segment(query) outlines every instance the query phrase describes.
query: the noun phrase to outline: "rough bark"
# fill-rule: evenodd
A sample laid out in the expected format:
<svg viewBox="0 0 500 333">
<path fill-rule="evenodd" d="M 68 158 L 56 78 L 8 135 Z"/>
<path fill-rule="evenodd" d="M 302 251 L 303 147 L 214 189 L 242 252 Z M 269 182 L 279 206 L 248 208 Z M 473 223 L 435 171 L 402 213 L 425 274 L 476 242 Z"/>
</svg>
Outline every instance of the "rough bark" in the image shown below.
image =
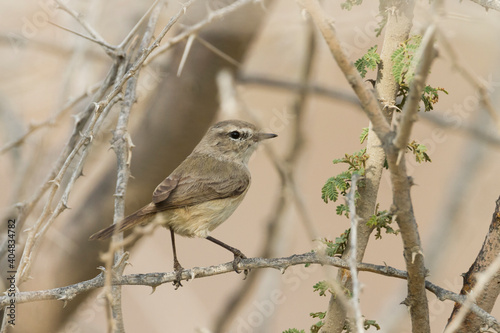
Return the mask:
<svg viewBox="0 0 500 333">
<path fill-rule="evenodd" d="M 459 294 L 466 295 L 475 287 L 477 280 L 477 276 L 487 268 L 500 254 L 500 197 L 496 202 L 496 207 L 492 219 L 489 230 L 482 247 L 476 259 L 469 269 L 464 275 L 464 284 Z M 491 312 L 500 292 L 500 275 L 498 272 L 487 285 L 481 294 L 476 297 L 476 304 L 485 311 Z M 484 320 L 478 317 L 473 313 L 468 313 L 457 332 L 458 333 L 474 332 L 478 332 L 484 324 Z M 449 322 L 454 319 L 461 307 L 457 302 L 449 319 Z"/>
</svg>

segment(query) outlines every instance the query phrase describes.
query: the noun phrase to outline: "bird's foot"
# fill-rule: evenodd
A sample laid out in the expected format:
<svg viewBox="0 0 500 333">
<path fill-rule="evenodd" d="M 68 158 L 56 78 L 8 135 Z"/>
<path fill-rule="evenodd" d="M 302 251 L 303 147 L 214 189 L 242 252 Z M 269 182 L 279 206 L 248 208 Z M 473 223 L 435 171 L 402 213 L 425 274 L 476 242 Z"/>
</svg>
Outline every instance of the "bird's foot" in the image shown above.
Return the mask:
<svg viewBox="0 0 500 333">
<path fill-rule="evenodd" d="M 184 269 L 177 260 L 174 263 L 174 270 L 176 273 L 176 278 L 173 282 L 175 289 L 176 290 L 180 287 L 182 287 L 181 281 L 182 279 L 182 273 Z"/>
<path fill-rule="evenodd" d="M 236 273 L 240 274 L 242 272 L 238 270 L 238 265 L 241 261 L 241 259 L 247 259 L 247 258 L 242 252 L 238 250 L 239 251 L 234 253 L 233 268 Z M 246 269 L 243 271 L 245 276 L 244 279 L 246 279 L 250 271 L 249 269 Z"/>
</svg>

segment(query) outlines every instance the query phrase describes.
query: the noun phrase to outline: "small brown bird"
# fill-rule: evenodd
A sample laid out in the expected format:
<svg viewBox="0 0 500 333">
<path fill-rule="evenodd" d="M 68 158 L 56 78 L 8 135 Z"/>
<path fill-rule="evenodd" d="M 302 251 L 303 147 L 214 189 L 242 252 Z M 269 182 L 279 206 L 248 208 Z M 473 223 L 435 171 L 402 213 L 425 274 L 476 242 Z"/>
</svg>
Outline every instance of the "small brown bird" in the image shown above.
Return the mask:
<svg viewBox="0 0 500 333">
<path fill-rule="evenodd" d="M 236 272 L 239 261 L 246 257 L 241 251 L 226 244 L 210 236 L 209 233 L 229 218 L 242 201 L 250 185 L 251 176 L 247 165 L 250 157 L 257 147 L 258 143 L 264 140 L 276 137 L 276 134 L 259 132 L 255 126 L 247 122 L 236 120 L 226 120 L 212 126 L 191 153 L 163 182 L 158 185 L 153 194 L 152 202 L 125 218 L 119 223 L 110 226 L 90 236 L 91 240 L 110 238 L 114 233 L 131 229 L 137 226 L 152 223 L 164 226 L 170 230 L 174 261 L 174 269 L 177 273 L 177 279 L 173 284 L 177 287 L 181 286 L 181 274 L 183 269 L 177 258 L 175 243 L 175 234 L 187 237 L 198 237 L 205 238 L 225 248 L 234 254 L 233 266 Z"/>
</svg>

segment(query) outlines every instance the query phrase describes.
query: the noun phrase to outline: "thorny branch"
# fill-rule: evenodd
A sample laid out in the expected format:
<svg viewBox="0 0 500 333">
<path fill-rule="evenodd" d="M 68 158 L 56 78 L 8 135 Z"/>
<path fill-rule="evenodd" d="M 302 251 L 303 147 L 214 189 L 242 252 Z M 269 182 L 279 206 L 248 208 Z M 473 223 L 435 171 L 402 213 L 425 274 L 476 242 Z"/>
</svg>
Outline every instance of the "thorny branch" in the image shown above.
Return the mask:
<svg viewBox="0 0 500 333">
<path fill-rule="evenodd" d="M 58 111 L 54 115 L 47 119 L 41 122 L 35 123 L 31 123 L 28 127 L 27 131 L 16 139 L 6 144 L 0 148 L 0 155 L 24 143 L 26 139 L 40 129 L 47 127 L 53 126 L 66 114 L 78 103 L 80 102 L 97 91 L 97 89 L 102 85 L 102 81 L 90 87 L 87 91 L 70 100 Z"/>
<path fill-rule="evenodd" d="M 408 297 L 406 303 L 409 307 L 412 321 L 413 332 L 430 332 L 429 317 L 429 312 L 425 290 L 425 269 L 419 234 L 413 211 L 410 194 L 411 182 L 407 175 L 405 161 L 403 155 L 418 107 L 418 97 L 420 96 L 433 59 L 433 47 L 435 30 L 433 26 L 429 27 L 419 51 L 419 62 L 410 89 L 410 100 L 405 106 L 401 126 L 397 128 L 396 133 L 391 130 L 372 92 L 367 89 L 355 67 L 346 55 L 342 47 L 331 21 L 325 15 L 318 1 L 312 0 L 300 0 L 299 2 L 311 16 L 324 38 L 335 60 L 360 100 L 364 111 L 371 121 L 373 130 L 379 138 L 386 154 L 393 187 L 393 207 L 404 244 L 404 256 L 408 271 Z M 325 332 L 332 328 L 322 327 Z M 395 133 L 397 138 L 392 139 Z"/>
<path fill-rule="evenodd" d="M 99 131 L 100 126 L 108 113 L 115 103 L 122 98 L 122 90 L 130 79 L 136 76 L 152 52 L 159 47 L 166 34 L 195 0 L 190 0 L 183 4 L 181 8 L 169 21 L 149 46 L 144 44 L 135 60 L 129 63 L 126 68 L 117 65 L 124 60 L 131 61 L 124 53 L 129 43 L 133 43 L 131 32 L 118 47 L 107 44 L 102 38 L 85 20 L 83 16 L 66 6 L 59 3 L 59 7 L 77 19 L 94 40 L 98 40 L 105 50 L 115 61 L 105 80 L 94 96 L 91 104 L 82 113 L 77 115 L 73 132 L 68 140 L 47 179 L 40 187 L 29 201 L 17 205 L 19 209 L 18 227 L 22 226 L 33 209 L 45 194 L 46 197 L 42 212 L 35 223 L 29 229 L 23 253 L 20 260 L 16 277 L 17 287 L 28 278 L 33 259 L 44 236 L 49 228 L 60 214 L 66 209 L 69 196 L 74 184 L 79 177 L 94 137 Z M 211 12 L 208 18 L 185 31 L 185 35 L 179 35 L 169 40 L 163 47 L 163 52 L 181 41 L 192 33 L 200 30 L 208 24 L 223 17 L 250 2 L 249 0 L 238 0 L 215 12 Z M 28 136 L 30 132 L 13 144 L 13 146 L 17 145 Z M 139 29 L 143 17 L 133 30 L 133 32 Z M 0 331 L 5 332 L 6 326 L 4 320 Z M 76 168 L 72 168 L 76 160 Z M 47 124 L 53 122 L 48 119 Z M 68 184 L 64 181 L 69 178 Z"/>
<path fill-rule="evenodd" d="M 323 10 L 317 0 L 298 0 L 299 4 L 306 9 L 311 16 L 315 24 L 319 29 L 339 67 L 343 71 L 344 75 L 358 97 L 362 106 L 363 110 L 367 115 L 372 123 L 375 131 L 378 136 L 382 140 L 391 134 L 390 126 L 383 114 L 379 104 L 373 92 L 367 89 L 362 78 L 342 48 L 341 43 L 332 24 L 331 20 L 326 17 Z"/>
<path fill-rule="evenodd" d="M 337 257 L 330 257 L 311 252 L 295 255 L 289 257 L 277 258 L 256 258 L 242 259 L 238 266 L 238 270 L 251 269 L 274 268 L 285 274 L 286 269 L 294 265 L 315 264 L 325 265 L 348 269 L 349 263 Z M 105 283 L 104 274 L 101 273 L 94 278 L 71 285 L 52 289 L 37 291 L 28 291 L 16 293 L 15 300 L 18 304 L 22 303 L 51 300 L 59 300 L 65 303 L 83 293 L 103 287 Z M 173 282 L 176 278 L 176 272 L 133 274 L 113 277 L 112 285 L 139 285 L 152 287 L 153 291 L 160 285 Z M 234 272 L 231 262 L 207 267 L 195 267 L 183 271 L 181 279 L 187 281 L 197 278 L 207 277 Z M 377 265 L 366 263 L 357 263 L 357 270 L 400 279 L 407 279 L 407 272 L 385 265 Z M 466 296 L 453 293 L 426 280 L 425 288 L 435 294 L 440 301 L 448 300 L 462 304 L 466 301 Z M 500 323 L 491 315 L 472 303 L 471 311 L 482 318 L 493 328 L 500 330 Z M 10 302 L 11 298 L 7 296 L 0 296 L 0 308 L 7 306 Z"/>
<path fill-rule="evenodd" d="M 363 332 L 363 324 L 361 311 L 359 303 L 360 285 L 358 277 L 357 266 L 357 234 L 359 218 L 356 213 L 355 193 L 357 188 L 357 182 L 359 179 L 359 174 L 353 174 L 351 181 L 351 187 L 346 199 L 349 208 L 351 224 L 349 241 L 352 253 L 348 259 L 352 282 L 352 297 L 351 301 L 354 312 L 356 332 L 361 333 Z"/>
<path fill-rule="evenodd" d="M 131 151 L 134 146 L 127 129 L 131 110 L 136 100 L 137 76 L 133 76 L 127 83 L 121 109 L 114 134 L 112 147 L 117 157 L 117 179 L 115 195 L 115 205 L 113 223 L 120 223 L 124 216 L 125 208 L 125 197 L 128 181 L 130 177 L 130 171 Z M 108 330 L 111 332 L 124 332 L 123 316 L 121 306 L 121 291 L 120 286 L 111 286 L 111 277 L 122 275 L 126 265 L 123 247 L 115 245 L 123 240 L 123 234 L 117 234 L 112 237 L 109 250 L 105 264 L 106 268 L 105 275 L 105 293 L 108 304 Z M 129 51 L 129 59 L 122 57 L 117 58 L 120 67 L 125 71 L 128 63 L 136 61 L 141 51 L 148 47 L 152 39 L 162 5 L 156 1 L 149 11 L 148 11 L 139 22 L 143 23 L 146 17 L 150 18 L 144 28 L 138 24 L 133 29 L 137 34 L 142 35 L 142 39 L 140 43 L 136 43 Z M 135 35 L 129 34 L 121 45 L 126 46 L 131 37 Z M 144 30 L 142 33 L 140 27 Z"/>
<path fill-rule="evenodd" d="M 389 144 L 385 141 L 387 159 L 391 177 L 393 203 L 392 207 L 396 217 L 396 221 L 400 229 L 404 248 L 404 256 L 408 273 L 408 296 L 404 303 L 409 306 L 413 332 L 430 332 L 429 313 L 427 298 L 425 291 L 425 283 L 426 269 L 424 265 L 424 257 L 417 225 L 413 210 L 411 195 L 412 182 L 407 173 L 405 159 L 402 157 L 410 135 L 418 108 L 418 100 L 422 93 L 434 56 L 434 42 L 435 28 L 431 25 L 426 31 L 417 55 L 418 63 L 413 80 L 410 85 L 409 101 L 404 106 L 402 119 L 397 131 L 396 138 Z"/>
</svg>

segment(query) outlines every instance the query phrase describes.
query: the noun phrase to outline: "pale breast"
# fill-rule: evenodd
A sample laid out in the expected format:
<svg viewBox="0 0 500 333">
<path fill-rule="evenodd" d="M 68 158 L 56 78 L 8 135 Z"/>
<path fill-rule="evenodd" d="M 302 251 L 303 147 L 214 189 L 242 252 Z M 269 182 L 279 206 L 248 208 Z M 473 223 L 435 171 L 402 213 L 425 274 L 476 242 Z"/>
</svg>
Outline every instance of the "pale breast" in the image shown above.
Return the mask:
<svg viewBox="0 0 500 333">
<path fill-rule="evenodd" d="M 176 234 L 187 237 L 197 237 L 206 238 L 212 230 L 213 230 L 226 220 L 232 214 L 242 201 L 246 192 L 239 196 L 217 200 L 212 200 L 199 204 L 157 213 L 154 222 L 173 229 Z"/>
</svg>

